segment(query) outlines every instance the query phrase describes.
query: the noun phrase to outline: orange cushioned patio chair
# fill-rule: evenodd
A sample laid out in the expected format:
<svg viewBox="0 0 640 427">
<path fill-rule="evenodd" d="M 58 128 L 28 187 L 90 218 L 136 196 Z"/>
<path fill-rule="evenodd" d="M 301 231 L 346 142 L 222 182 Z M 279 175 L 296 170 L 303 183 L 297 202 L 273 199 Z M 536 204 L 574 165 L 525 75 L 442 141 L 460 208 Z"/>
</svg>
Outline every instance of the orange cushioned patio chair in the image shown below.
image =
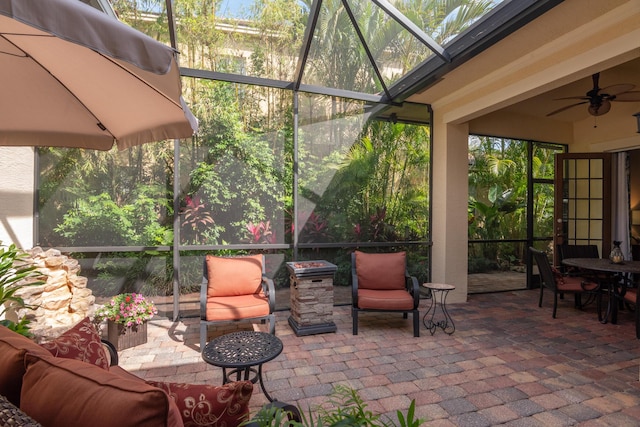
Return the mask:
<svg viewBox="0 0 640 427">
<path fill-rule="evenodd" d="M 264 255 L 260 255 L 233 257 L 218 257 L 211 255 L 206 255 L 204 262 L 204 271 L 200 297 L 201 324 L 200 337 L 200 347 L 202 352 L 207 341 L 208 326 L 215 323 L 245 320 L 259 320 L 263 323 L 268 320 L 270 333 L 275 334 L 275 294 L 273 281 L 265 276 L 265 268 Z"/>
<path fill-rule="evenodd" d="M 419 312 L 418 308 L 420 300 L 418 282 L 416 278 L 409 275 L 406 266 L 406 252 L 388 253 L 367 253 L 356 251 L 352 255 L 352 305 L 353 335 L 358 335 L 358 312 L 363 311 L 386 312 L 401 312 L 406 320 L 410 311 L 413 317 L 414 336 L 419 338 Z"/>
</svg>

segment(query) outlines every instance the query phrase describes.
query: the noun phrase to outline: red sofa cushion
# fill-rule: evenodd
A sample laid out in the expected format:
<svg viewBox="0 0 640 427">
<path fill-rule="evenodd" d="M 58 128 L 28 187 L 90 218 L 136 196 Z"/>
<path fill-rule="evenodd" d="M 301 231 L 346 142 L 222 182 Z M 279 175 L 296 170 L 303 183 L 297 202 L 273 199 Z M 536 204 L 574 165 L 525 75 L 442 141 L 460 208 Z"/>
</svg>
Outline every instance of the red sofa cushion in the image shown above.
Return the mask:
<svg viewBox="0 0 640 427">
<path fill-rule="evenodd" d="M 41 346 L 51 352 L 53 356 L 78 360 L 95 365 L 107 370 L 109 369 L 109 360 L 106 353 L 97 330 L 89 318 L 87 317 L 55 339 L 41 344 Z"/>
<path fill-rule="evenodd" d="M 21 409 L 35 420 L 48 427 L 88 426 L 95 427 L 183 427 L 182 420 L 176 406 L 166 392 L 139 379 L 124 378 L 116 374 L 78 360 L 57 358 L 48 354 L 44 357 L 31 354 L 26 354 L 25 359 L 26 371 L 24 376 L 21 397 Z"/>
<path fill-rule="evenodd" d="M 16 406 L 20 406 L 20 395 L 23 377 L 25 372 L 24 357 L 27 352 L 50 357 L 49 353 L 32 340 L 13 331 L 3 326 L 0 326 L 0 394 L 6 397 L 10 402 Z"/>
<path fill-rule="evenodd" d="M 147 381 L 148 384 L 161 388 L 174 400 L 180 412 L 185 427 L 239 426 L 249 416 L 249 403 L 253 389 L 253 384 L 249 381 L 232 382 L 221 386 L 200 385 Z"/>
</svg>

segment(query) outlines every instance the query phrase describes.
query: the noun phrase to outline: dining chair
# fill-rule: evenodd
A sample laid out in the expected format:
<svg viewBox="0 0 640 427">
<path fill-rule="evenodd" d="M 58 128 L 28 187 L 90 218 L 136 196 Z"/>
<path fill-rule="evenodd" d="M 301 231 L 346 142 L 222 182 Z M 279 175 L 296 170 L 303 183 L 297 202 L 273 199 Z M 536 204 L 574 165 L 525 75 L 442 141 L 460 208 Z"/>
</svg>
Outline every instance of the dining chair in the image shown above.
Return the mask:
<svg viewBox="0 0 640 427">
<path fill-rule="evenodd" d="M 553 292 L 554 297 L 552 317 L 556 318 L 558 299 L 559 294 L 574 294 L 576 308 L 582 308 L 581 300 L 580 296 L 586 292 L 595 292 L 598 287 L 598 284 L 583 277 L 563 275 L 559 270 L 552 268 L 546 253 L 538 250 L 530 246 L 529 250 L 533 257 L 538 267 L 541 282 L 540 287 L 539 307 L 542 307 L 543 295 L 545 287 Z"/>
<path fill-rule="evenodd" d="M 610 275 L 587 270 L 562 265 L 562 260 L 570 258 L 592 258 L 596 259 L 600 258 L 598 246 L 593 244 L 579 244 L 573 245 L 564 243 L 556 245 L 556 249 L 558 254 L 558 260 L 560 264 L 558 268 L 564 275 L 575 276 L 597 283 L 599 286 L 591 292 L 585 292 L 589 295 L 585 302 L 580 301 L 582 296 L 578 295 L 580 307 L 583 307 L 595 301 L 598 308 L 598 319 L 602 321 L 602 314 L 601 309 L 603 293 L 606 293 L 610 282 Z"/>
<path fill-rule="evenodd" d="M 264 255 L 229 257 L 218 257 L 209 254 L 205 256 L 200 297 L 201 328 L 200 333 L 200 349 L 203 350 L 207 340 L 208 326 L 215 323 L 245 320 L 259 320 L 263 323 L 269 320 L 269 330 L 270 334 L 275 334 L 275 291 L 273 281 L 265 275 L 265 264 Z"/>
<path fill-rule="evenodd" d="M 353 336 L 358 334 L 358 313 L 362 311 L 385 312 L 399 312 L 403 314 L 403 318 L 408 318 L 408 312 L 412 313 L 414 337 L 419 337 L 419 309 L 420 296 L 417 278 L 409 275 L 406 265 L 406 252 L 386 253 L 366 253 L 356 250 L 351 257 L 352 265 L 351 269 L 352 303 Z"/>
</svg>

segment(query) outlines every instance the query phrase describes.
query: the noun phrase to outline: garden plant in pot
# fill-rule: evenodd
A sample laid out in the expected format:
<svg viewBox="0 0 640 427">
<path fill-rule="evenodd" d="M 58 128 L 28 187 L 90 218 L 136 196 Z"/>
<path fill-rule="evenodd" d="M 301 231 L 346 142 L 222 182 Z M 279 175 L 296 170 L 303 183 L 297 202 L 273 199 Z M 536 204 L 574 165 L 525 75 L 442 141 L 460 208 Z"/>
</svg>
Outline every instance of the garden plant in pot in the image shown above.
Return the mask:
<svg viewBox="0 0 640 427">
<path fill-rule="evenodd" d="M 157 309 L 153 302 L 146 299 L 142 294 L 136 293 L 125 293 L 114 296 L 110 302 L 99 308 L 96 312 L 94 321 L 98 324 L 107 319 L 108 340 L 115 346 L 118 351 L 138 345 L 143 344 L 147 342 L 147 321 L 157 314 Z"/>
</svg>

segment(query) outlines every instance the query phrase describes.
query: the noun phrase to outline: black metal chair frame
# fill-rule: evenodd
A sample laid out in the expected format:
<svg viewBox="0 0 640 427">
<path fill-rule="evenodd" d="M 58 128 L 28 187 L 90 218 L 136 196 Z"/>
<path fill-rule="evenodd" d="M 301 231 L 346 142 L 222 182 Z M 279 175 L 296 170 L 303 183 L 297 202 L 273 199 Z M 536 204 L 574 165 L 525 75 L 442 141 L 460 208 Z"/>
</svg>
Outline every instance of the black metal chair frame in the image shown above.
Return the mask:
<svg viewBox="0 0 640 427">
<path fill-rule="evenodd" d="M 269 308 L 269 315 L 256 317 L 249 317 L 230 320 L 214 320 L 210 321 L 206 319 L 207 290 L 208 284 L 208 270 L 205 256 L 203 266 L 203 279 L 200 292 L 200 352 L 205 348 L 208 331 L 208 326 L 219 323 L 245 321 L 254 321 L 258 320 L 262 323 L 269 322 L 269 333 L 275 334 L 275 289 L 273 280 L 266 276 L 265 259 L 264 254 L 262 257 L 262 283 L 263 291 L 268 298 Z"/>
<path fill-rule="evenodd" d="M 556 318 L 558 299 L 558 295 L 565 293 L 574 293 L 575 303 L 575 307 L 580 309 L 582 308 L 580 296 L 583 293 L 590 292 L 584 286 L 584 281 L 583 283 L 583 291 L 572 291 L 559 289 L 556 282 L 552 268 L 546 253 L 538 250 L 532 247 L 528 248 L 538 266 L 541 281 L 540 288 L 539 307 L 542 307 L 543 295 L 545 287 L 553 292 L 554 297 L 552 317 Z M 600 308 L 598 305 L 598 312 L 600 312 Z"/>
<path fill-rule="evenodd" d="M 405 265 L 405 289 L 410 293 L 413 298 L 413 310 L 370 309 L 365 309 L 358 307 L 358 280 L 356 266 L 356 256 L 353 252 L 351 255 L 351 274 L 352 296 L 352 309 L 353 335 L 358 335 L 358 312 L 362 311 L 371 312 L 402 312 L 404 320 L 408 318 L 408 313 L 411 312 L 412 314 L 414 337 L 419 337 L 420 333 L 420 317 L 418 308 L 420 301 L 420 294 L 418 282 L 416 277 L 410 275 Z"/>
<path fill-rule="evenodd" d="M 598 272 L 571 269 L 561 264 L 563 259 L 574 258 L 599 258 L 599 251 L 597 245 L 590 244 L 578 245 L 558 244 L 556 247 L 560 264 L 559 269 L 568 276 L 577 277 L 582 277 L 593 282 L 598 284 L 598 288 L 592 292 L 585 291 L 588 297 L 585 302 L 581 302 L 581 296 L 577 294 L 579 305 L 582 308 L 596 301 L 599 321 L 603 322 L 602 308 L 602 295 L 607 292 L 610 278 L 609 275 L 596 273 Z M 563 298 L 562 293 L 559 298 Z"/>
</svg>

